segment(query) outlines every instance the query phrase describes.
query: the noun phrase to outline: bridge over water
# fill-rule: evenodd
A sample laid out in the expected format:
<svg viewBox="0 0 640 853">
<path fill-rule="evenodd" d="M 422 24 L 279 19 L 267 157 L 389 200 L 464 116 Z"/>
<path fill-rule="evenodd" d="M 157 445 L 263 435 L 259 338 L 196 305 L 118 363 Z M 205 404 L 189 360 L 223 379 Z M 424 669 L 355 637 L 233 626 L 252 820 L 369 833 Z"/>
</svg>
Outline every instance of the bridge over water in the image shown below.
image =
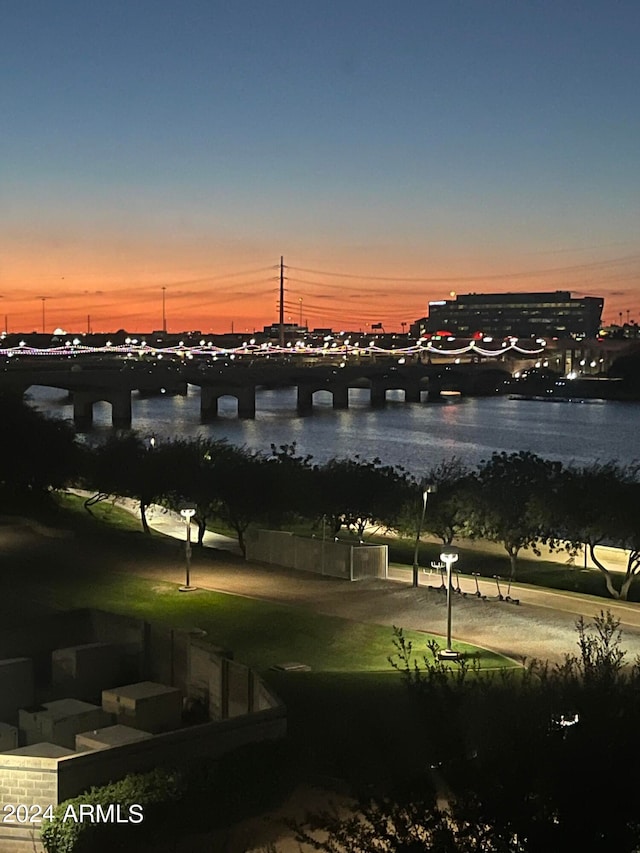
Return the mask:
<svg viewBox="0 0 640 853">
<path fill-rule="evenodd" d="M 170 362 L 103 359 L 90 365 L 66 360 L 9 364 L 0 373 L 0 388 L 23 394 L 33 385 L 54 387 L 68 391 L 73 403 L 73 418 L 79 430 L 91 427 L 94 403 L 105 401 L 111 405 L 113 427 L 126 428 L 132 424 L 132 392 L 146 395 L 160 393 L 187 394 L 188 384 L 200 388 L 200 412 L 203 423 L 216 418 L 220 398 L 230 396 L 237 399 L 239 418 L 255 418 L 257 400 L 261 389 L 292 387 L 297 389 L 297 415 L 309 415 L 313 412 L 314 396 L 320 390 L 332 394 L 334 409 L 349 408 L 349 389 L 369 389 L 371 407 L 384 407 L 388 390 L 400 390 L 408 404 L 437 400 L 447 390 L 474 397 L 504 393 L 511 374 L 504 363 L 493 361 L 459 364 L 401 364 L 396 360 L 357 364 L 340 363 L 301 364 L 296 360 L 267 363 L 263 360 L 236 362 L 230 360 L 180 361 Z"/>
</svg>

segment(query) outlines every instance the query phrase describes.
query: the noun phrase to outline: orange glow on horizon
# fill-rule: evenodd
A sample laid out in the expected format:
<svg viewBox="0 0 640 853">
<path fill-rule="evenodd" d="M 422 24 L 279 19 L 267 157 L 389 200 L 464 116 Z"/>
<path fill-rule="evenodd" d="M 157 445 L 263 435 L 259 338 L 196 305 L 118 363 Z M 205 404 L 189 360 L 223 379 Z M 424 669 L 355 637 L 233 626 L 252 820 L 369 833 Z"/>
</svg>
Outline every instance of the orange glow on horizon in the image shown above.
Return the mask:
<svg viewBox="0 0 640 853">
<path fill-rule="evenodd" d="M 213 260 L 201 251 L 171 259 L 145 251 L 139 258 L 128 251 L 121 255 L 78 251 L 66 254 L 13 252 L 3 258 L 0 304 L 0 326 L 10 332 L 43 331 L 50 333 L 57 327 L 72 332 L 113 332 L 119 329 L 146 333 L 162 329 L 164 307 L 167 331 L 175 333 L 199 329 L 203 334 L 258 331 L 279 319 L 279 264 L 265 260 L 265 252 L 228 253 Z M 514 256 L 488 264 L 487 259 L 458 258 L 429 264 L 419 257 L 401 266 L 372 256 L 369 263 L 338 252 L 328 253 L 328 259 L 321 262 L 316 248 L 308 261 L 285 257 L 284 322 L 367 333 L 373 324 L 382 323 L 386 331 L 408 331 L 411 323 L 428 314 L 428 301 L 453 298 L 451 293 L 571 290 L 574 296 L 589 295 L 605 297 L 604 324 L 640 320 L 637 296 L 623 289 L 639 279 L 640 259 L 634 258 L 536 269 L 531 262 L 519 273 Z"/>
</svg>

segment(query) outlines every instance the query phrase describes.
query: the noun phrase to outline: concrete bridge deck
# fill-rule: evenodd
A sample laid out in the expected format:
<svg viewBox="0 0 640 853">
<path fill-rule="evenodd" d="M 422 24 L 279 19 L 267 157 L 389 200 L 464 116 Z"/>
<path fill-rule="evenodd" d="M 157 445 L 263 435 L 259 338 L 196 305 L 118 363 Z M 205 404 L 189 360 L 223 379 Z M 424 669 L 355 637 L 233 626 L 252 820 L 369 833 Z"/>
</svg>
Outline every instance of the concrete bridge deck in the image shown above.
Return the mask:
<svg viewBox="0 0 640 853">
<path fill-rule="evenodd" d="M 285 363 L 267 365 L 263 362 L 208 361 L 201 363 L 167 363 L 124 360 L 118 363 L 108 362 L 88 367 L 64 360 L 58 365 L 10 365 L 0 372 L 0 387 L 23 394 L 33 384 L 65 389 L 73 398 L 74 423 L 82 430 L 91 426 L 94 403 L 105 400 L 112 406 L 112 422 L 115 427 L 129 427 L 132 421 L 132 390 L 148 393 L 186 393 L 189 384 L 200 388 L 200 412 L 203 423 L 217 417 L 219 399 L 228 395 L 238 400 L 238 417 L 255 418 L 257 390 L 262 388 L 297 387 L 297 414 L 302 415 L 312 414 L 314 393 L 323 390 L 332 394 L 334 408 L 343 409 L 349 406 L 349 388 L 369 388 L 371 407 L 383 407 L 389 390 L 402 390 L 406 402 L 413 403 L 438 399 L 443 391 L 456 391 L 464 395 L 477 396 L 504 393 L 511 376 L 504 364 L 493 362 L 459 364 L 401 364 L 396 360 L 366 364 L 324 363 L 317 365 Z"/>
</svg>

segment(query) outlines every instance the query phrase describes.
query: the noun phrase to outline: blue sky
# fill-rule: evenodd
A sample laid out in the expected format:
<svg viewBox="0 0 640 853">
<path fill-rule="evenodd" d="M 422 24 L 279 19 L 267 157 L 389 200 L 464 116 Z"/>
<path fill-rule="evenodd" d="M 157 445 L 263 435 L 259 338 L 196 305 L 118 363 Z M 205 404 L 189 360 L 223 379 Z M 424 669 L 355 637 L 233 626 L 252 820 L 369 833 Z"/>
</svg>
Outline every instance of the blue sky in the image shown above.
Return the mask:
<svg viewBox="0 0 640 853">
<path fill-rule="evenodd" d="M 289 306 L 304 303 L 310 325 L 409 321 L 425 313 L 428 300 L 446 297 L 450 291 L 565 288 L 605 296 L 608 315 L 627 309 L 640 321 L 640 49 L 640 2 L 425 0 L 419 2 L 247 0 L 224 2 L 148 0 L 0 0 L 0 303 L 14 327 L 36 326 L 43 294 L 52 323 L 73 326 L 90 311 L 95 328 L 158 324 L 159 289 L 166 287 L 171 324 L 224 330 L 235 317 L 237 326 L 258 327 L 274 319 L 277 288 L 273 266 L 285 255 Z M 367 304 L 377 277 L 375 303 Z"/>
</svg>

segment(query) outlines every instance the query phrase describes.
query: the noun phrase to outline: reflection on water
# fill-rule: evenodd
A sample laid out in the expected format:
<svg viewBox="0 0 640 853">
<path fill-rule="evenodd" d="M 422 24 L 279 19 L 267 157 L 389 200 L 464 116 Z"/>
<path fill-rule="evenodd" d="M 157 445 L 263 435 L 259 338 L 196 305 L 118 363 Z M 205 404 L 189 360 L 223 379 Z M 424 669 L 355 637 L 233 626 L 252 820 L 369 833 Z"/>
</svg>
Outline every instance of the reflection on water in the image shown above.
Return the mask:
<svg viewBox="0 0 640 853">
<path fill-rule="evenodd" d="M 495 451 L 529 450 L 545 457 L 583 463 L 596 460 L 617 459 L 624 463 L 640 457 L 640 404 L 609 402 L 566 403 L 509 400 L 505 397 L 468 399 L 446 398 L 445 402 L 404 404 L 401 392 L 389 392 L 385 409 L 370 409 L 368 391 L 361 389 L 350 390 L 350 409 L 333 411 L 331 394 L 319 391 L 314 397 L 314 414 L 303 418 L 296 416 L 296 389 L 257 391 L 256 420 L 238 420 L 236 400 L 227 397 L 220 399 L 218 420 L 206 425 L 200 423 L 198 389 L 190 387 L 188 396 L 138 398 L 133 394 L 133 428 L 143 435 L 162 437 L 207 435 L 268 452 L 270 445 L 296 442 L 299 454 L 310 454 L 320 463 L 334 456 L 342 457 L 381 458 L 385 463 L 401 465 L 411 471 L 425 471 L 437 463 L 454 455 L 473 466 Z M 38 409 L 62 418 L 72 418 L 72 408 L 66 395 L 57 388 L 32 387 L 27 398 Z M 107 403 L 99 403 L 94 406 L 94 427 L 88 439 L 100 439 L 111 432 L 111 409 Z"/>
</svg>

